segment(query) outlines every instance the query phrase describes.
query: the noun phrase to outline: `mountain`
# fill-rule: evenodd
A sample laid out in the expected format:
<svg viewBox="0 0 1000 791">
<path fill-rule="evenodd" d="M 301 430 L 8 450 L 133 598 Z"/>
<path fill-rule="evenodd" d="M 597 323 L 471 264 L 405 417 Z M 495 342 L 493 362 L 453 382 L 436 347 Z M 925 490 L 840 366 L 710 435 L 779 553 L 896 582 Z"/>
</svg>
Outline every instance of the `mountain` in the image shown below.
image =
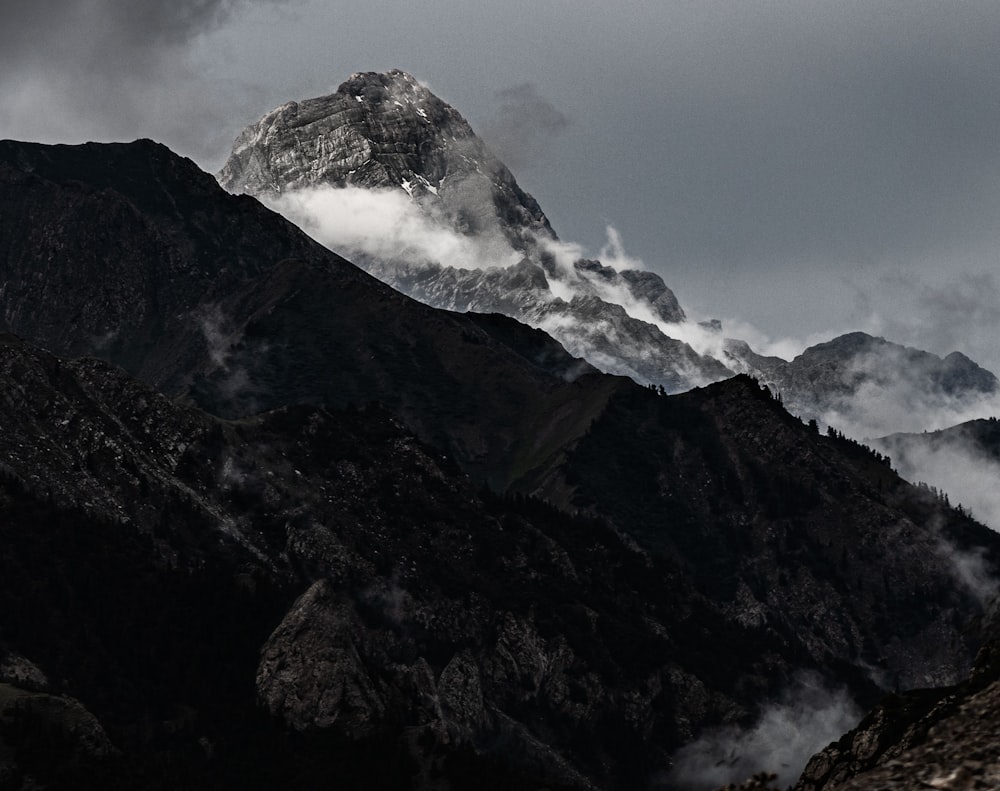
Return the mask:
<svg viewBox="0 0 1000 791">
<path fill-rule="evenodd" d="M 418 433 L 503 489 L 520 468 L 583 431 L 617 381 L 586 376 L 592 369 L 545 336 L 501 316 L 443 313 L 406 298 L 315 243 L 253 199 L 226 196 L 211 177 L 156 143 L 142 141 L 129 145 L 50 147 L 7 142 L 0 146 L 0 230 L 12 242 L 0 264 L 1 300 L 7 329 L 63 355 L 98 354 L 168 394 L 188 396 L 217 414 L 240 416 L 297 401 L 323 402 L 337 407 L 380 400 L 407 420 Z"/>
<path fill-rule="evenodd" d="M 889 689 L 957 682 L 987 634 L 987 599 L 966 573 L 970 556 L 988 573 L 1000 559 L 997 535 L 896 475 L 881 455 L 842 437 L 823 436 L 786 412 L 771 392 L 745 375 L 670 398 L 626 379 L 598 373 L 546 336 L 505 316 L 443 312 L 402 296 L 318 244 L 252 198 L 228 194 L 192 164 L 154 143 L 50 146 L 0 142 L 0 309 L 8 335 L 0 339 L 0 459 L 0 710 L 0 778 L 14 786 L 117 788 L 312 787 L 331 778 L 375 788 L 465 786 L 584 788 L 694 787 L 727 751 L 680 775 L 674 751 L 700 744 L 717 729 L 753 729 L 807 676 L 824 695 L 870 707 Z M 813 719 L 800 727 L 821 742 L 836 736 Z"/>
<path fill-rule="evenodd" d="M 726 347 L 726 363 L 735 370 L 751 373 L 781 394 L 783 402 L 793 413 L 847 429 L 856 437 L 877 436 L 889 429 L 920 430 L 932 422 L 951 422 L 955 416 L 981 408 L 983 403 L 1000 395 L 1000 383 L 995 376 L 959 352 L 953 352 L 943 358 L 928 352 L 904 346 L 859 331 L 808 348 L 790 362 L 755 354 L 745 342 L 729 341 Z"/>
<path fill-rule="evenodd" d="M 546 331 L 573 353 L 609 372 L 681 390 L 732 375 L 724 365 L 665 333 L 664 327 L 686 319 L 674 295 L 655 273 L 614 269 L 583 258 L 559 241 L 535 200 L 518 186 L 512 174 L 489 150 L 459 113 L 406 73 L 397 71 L 355 74 L 332 95 L 282 105 L 246 128 L 236 139 L 231 156 L 217 177 L 229 191 L 259 196 L 322 237 L 316 218 L 325 190 L 356 187 L 410 197 L 431 227 L 427 234 L 449 234 L 456 249 L 446 261 L 415 258 L 411 249 L 404 255 L 373 255 L 364 244 L 341 250 L 377 277 L 411 296 L 440 308 L 504 313 Z"/>
<path fill-rule="evenodd" d="M 744 341 L 725 338 L 720 325 L 698 327 L 689 320 L 674 294 L 656 273 L 626 268 L 620 270 L 583 257 L 579 249 L 559 241 L 537 202 L 517 185 L 513 175 L 490 151 L 459 113 L 405 72 L 354 74 L 331 95 L 281 105 L 242 131 L 217 179 L 230 191 L 258 196 L 319 239 L 395 288 L 429 305 L 456 311 L 500 312 L 547 332 L 573 354 L 606 371 L 678 392 L 730 377 L 734 372 L 748 373 L 780 391 L 790 412 L 832 424 L 859 438 L 959 421 L 984 396 L 1000 393 L 996 378 L 956 351 L 944 359 L 861 333 L 850 333 L 807 349 L 793 361 L 759 355 Z M 699 352 L 680 338 L 700 337 Z M 386 216 L 382 225 L 371 225 L 373 213 Z"/>
</svg>

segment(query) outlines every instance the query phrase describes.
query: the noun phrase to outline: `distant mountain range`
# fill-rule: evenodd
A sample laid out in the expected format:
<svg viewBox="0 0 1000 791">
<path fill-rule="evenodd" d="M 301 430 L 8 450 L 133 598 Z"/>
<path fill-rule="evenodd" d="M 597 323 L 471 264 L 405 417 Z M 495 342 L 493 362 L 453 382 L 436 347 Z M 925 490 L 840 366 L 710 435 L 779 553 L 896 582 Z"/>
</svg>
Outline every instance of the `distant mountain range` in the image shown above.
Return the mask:
<svg viewBox="0 0 1000 791">
<path fill-rule="evenodd" d="M 809 736 L 788 760 L 799 764 L 889 691 L 960 682 L 994 629 L 990 580 L 1000 558 L 999 536 L 928 490 L 900 479 L 879 451 L 808 425 L 784 409 L 785 391 L 741 374 L 676 396 L 600 371 L 546 335 L 505 315 L 444 311 L 406 297 L 319 244 L 251 197 L 228 194 L 210 176 L 155 142 L 57 147 L 2 140 L 0 151 L 0 404 L 0 786 L 16 788 L 316 788 L 331 782 L 367 788 L 695 788 L 751 766 L 777 769 L 770 754 L 747 754 L 737 734 L 767 727 L 807 680 L 811 692 L 796 729 Z M 517 220 L 502 239 L 524 255 L 496 277 L 594 286 L 562 303 L 586 305 L 634 330 L 642 323 L 595 291 L 604 280 L 667 316 L 674 302 L 660 280 L 576 259 L 568 270 L 544 251 L 548 223 L 508 184 Z M 405 77 L 358 78 L 347 93 L 356 113 Z M 412 114 L 436 123 L 462 141 L 458 114 L 413 103 Z M 383 178 L 360 141 L 352 178 Z M 943 361 L 961 372 L 958 390 L 974 389 L 977 368 Z M 426 185 L 429 205 L 449 184 L 444 176 Z M 391 156 L 423 156 L 401 136 Z M 304 130 L 317 113 L 295 110 Z"/>
</svg>

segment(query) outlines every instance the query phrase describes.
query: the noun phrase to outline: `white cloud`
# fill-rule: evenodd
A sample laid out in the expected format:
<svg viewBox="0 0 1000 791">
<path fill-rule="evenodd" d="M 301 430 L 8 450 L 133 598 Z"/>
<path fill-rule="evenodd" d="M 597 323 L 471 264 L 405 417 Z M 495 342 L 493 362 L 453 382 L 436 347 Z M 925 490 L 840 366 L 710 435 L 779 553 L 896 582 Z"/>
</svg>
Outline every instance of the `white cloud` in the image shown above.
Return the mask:
<svg viewBox="0 0 1000 791">
<path fill-rule="evenodd" d="M 903 477 L 913 482 L 922 482 L 946 492 L 952 506 L 961 506 L 972 513 L 973 517 L 1000 532 L 1000 462 L 977 449 L 970 442 L 955 438 L 945 443 L 932 443 L 932 438 L 917 437 L 908 442 L 874 443 L 890 456 L 894 467 Z M 973 568 L 969 563 L 962 562 L 964 568 Z"/>
<path fill-rule="evenodd" d="M 325 186 L 296 190 L 271 200 L 271 206 L 327 247 L 347 257 L 360 254 L 382 261 L 402 262 L 414 265 L 431 264 L 469 269 L 512 266 L 523 257 L 504 240 L 459 234 L 430 217 L 402 191 L 393 189 L 376 190 L 354 187 L 337 188 Z"/>
</svg>

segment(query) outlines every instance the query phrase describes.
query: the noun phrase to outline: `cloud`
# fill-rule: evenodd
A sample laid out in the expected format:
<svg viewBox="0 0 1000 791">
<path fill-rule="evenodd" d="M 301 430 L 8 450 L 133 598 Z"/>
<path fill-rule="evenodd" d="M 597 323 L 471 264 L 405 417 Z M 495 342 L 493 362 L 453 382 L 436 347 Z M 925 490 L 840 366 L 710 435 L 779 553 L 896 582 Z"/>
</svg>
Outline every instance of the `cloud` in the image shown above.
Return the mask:
<svg viewBox="0 0 1000 791">
<path fill-rule="evenodd" d="M 0 135 L 49 142 L 78 142 L 89 139 L 130 139 L 146 135 L 202 156 L 218 145 L 218 136 L 225 123 L 225 106 L 189 53 L 197 40 L 228 22 L 235 13 L 256 5 L 271 5 L 285 0 L 181 0 L 169 3 L 158 0 L 137 0 L 124 3 L 113 0 L 13 0 L 2 5 L 0 25 Z"/>
<path fill-rule="evenodd" d="M 940 538 L 939 549 L 951 564 L 954 575 L 965 588 L 985 607 L 996 600 L 1000 586 L 993 569 L 988 565 L 983 547 L 968 551 L 960 550 L 945 540 Z"/>
<path fill-rule="evenodd" d="M 505 241 L 495 236 L 485 237 L 459 234 L 431 217 L 401 190 L 376 190 L 354 187 L 339 188 L 324 186 L 293 191 L 270 200 L 271 206 L 327 247 L 349 258 L 360 255 L 383 262 L 396 262 L 419 267 L 431 264 L 469 269 L 479 269 L 495 266 L 506 267 L 516 263 L 523 257 Z"/>
<path fill-rule="evenodd" d="M 758 771 L 777 772 L 779 785 L 793 783 L 812 755 L 858 724 L 862 713 L 844 689 L 830 689 L 814 674 L 800 673 L 775 703 L 763 709 L 755 723 L 746 729 L 731 725 L 709 730 L 696 741 L 681 748 L 674 756 L 673 767 L 666 780 L 670 787 L 685 791 L 701 791 L 745 780 Z"/>
<path fill-rule="evenodd" d="M 603 263 L 620 271 L 624 269 L 633 269 L 644 270 L 645 266 L 641 259 L 628 255 L 625 251 L 621 233 L 613 226 L 609 224 L 606 228 L 606 242 L 599 252 L 598 257 Z"/>
<path fill-rule="evenodd" d="M 569 118 L 550 102 L 542 97 L 533 83 L 523 83 L 518 85 L 500 90 L 495 94 L 501 104 L 481 132 L 482 136 L 505 164 L 515 170 L 525 167 L 545 154 L 555 137 L 565 130 L 570 124 Z"/>
<path fill-rule="evenodd" d="M 867 383 L 858 388 L 855 394 L 823 412 L 818 418 L 824 425 L 833 426 L 849 436 L 863 441 L 899 432 L 935 431 L 972 420 L 1000 414 L 1000 395 L 971 395 L 967 397 L 949 397 L 928 390 L 926 383 L 906 376 L 905 370 L 897 378 L 884 384 Z"/>
<path fill-rule="evenodd" d="M 268 199 L 269 205 L 321 243 L 374 273 L 402 285 L 408 276 L 437 266 L 467 269 L 507 268 L 524 259 L 499 233 L 470 235 L 457 232 L 431 202 L 414 200 L 403 190 L 323 186 L 296 190 Z M 608 224 L 599 268 L 577 267 L 577 262 L 593 258 L 583 245 L 539 235 L 530 247 L 542 251 L 552 263 L 547 267 L 548 299 L 569 303 L 578 297 L 596 296 L 607 303 L 621 307 L 632 318 L 655 326 L 662 335 L 689 344 L 697 352 L 721 359 L 724 335 L 692 320 L 666 321 L 648 300 L 617 272 L 643 269 L 643 261 L 627 253 L 620 231 Z M 643 331 L 623 342 L 613 322 L 582 319 L 570 308 L 522 314 L 519 318 L 550 333 L 574 355 L 583 356 L 601 370 L 631 377 L 644 384 L 658 367 L 664 374 L 656 379 L 675 391 L 681 382 L 701 386 L 713 380 L 683 359 L 664 359 L 663 349 Z M 793 341 L 772 342 L 749 325 L 735 322 L 734 327 L 766 354 L 795 348 Z M 465 196 L 477 212 L 490 202 L 477 189 Z M 449 307 L 447 277 L 435 292 L 437 306 Z M 609 348 L 617 342 L 629 357 L 624 359 Z M 452 195 L 451 211 L 465 206 Z"/>
<path fill-rule="evenodd" d="M 857 289 L 855 315 L 870 332 L 888 337 L 898 342 L 945 354 L 957 349 L 996 373 L 1000 372 L 1000 354 L 997 350 L 996 334 L 1000 321 L 1000 280 L 991 272 L 957 270 L 949 266 L 937 275 L 924 275 L 913 269 L 897 269 L 878 278 L 872 285 Z"/>
<path fill-rule="evenodd" d="M 247 358 L 258 359 L 266 355 L 270 347 L 266 341 L 255 341 L 251 349 L 244 349 L 238 356 L 233 353 L 241 339 L 241 332 L 228 329 L 229 321 L 218 305 L 205 304 L 198 307 L 192 314 L 192 318 L 202 332 L 206 353 L 216 370 L 222 373 L 213 383 L 218 393 L 228 400 L 238 400 L 246 414 L 256 412 L 259 407 L 257 397 L 260 393 L 259 387 L 252 379 L 249 368 L 246 364 Z"/>
<path fill-rule="evenodd" d="M 977 447 L 971 439 L 958 435 L 947 437 L 930 434 L 921 434 L 916 436 L 889 437 L 873 443 L 890 457 L 894 467 L 901 476 L 912 482 L 922 482 L 946 492 L 953 507 L 960 505 L 977 519 L 1000 532 L 1000 463 L 996 457 Z M 961 566 L 972 569 L 972 564 L 963 561 Z M 954 557 L 955 553 L 950 551 L 949 556 Z"/>
</svg>

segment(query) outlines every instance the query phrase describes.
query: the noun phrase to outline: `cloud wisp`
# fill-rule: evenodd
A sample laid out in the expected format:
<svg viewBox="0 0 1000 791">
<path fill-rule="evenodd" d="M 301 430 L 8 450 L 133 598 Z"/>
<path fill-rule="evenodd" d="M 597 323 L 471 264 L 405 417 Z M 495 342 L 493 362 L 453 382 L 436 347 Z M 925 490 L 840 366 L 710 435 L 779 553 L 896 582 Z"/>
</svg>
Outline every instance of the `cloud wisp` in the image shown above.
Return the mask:
<svg viewBox="0 0 1000 791">
<path fill-rule="evenodd" d="M 921 482 L 947 493 L 950 503 L 954 506 L 961 506 L 977 520 L 1000 532 L 1000 462 L 996 456 L 979 447 L 971 437 L 948 432 L 946 436 L 931 434 L 903 435 L 876 440 L 874 444 L 890 456 L 894 467 L 902 477 L 913 482 Z"/>
<path fill-rule="evenodd" d="M 879 277 L 873 283 L 855 288 L 855 315 L 859 324 L 874 334 L 886 336 L 896 341 L 942 354 L 957 349 L 995 372 L 1000 369 L 996 340 L 997 328 L 1000 324 L 1000 279 L 992 273 L 942 267 L 936 276 L 924 275 L 912 269 L 899 269 Z"/>
<path fill-rule="evenodd" d="M 499 106 L 482 131 L 482 136 L 499 157 L 510 168 L 517 169 L 525 167 L 544 156 L 557 136 L 571 124 L 569 118 L 549 101 L 541 96 L 535 83 L 526 82 L 498 91 L 496 97 L 499 101 Z"/>
<path fill-rule="evenodd" d="M 628 341 L 619 337 L 613 315 L 583 321 L 573 310 L 537 311 L 520 317 L 555 336 L 574 354 L 584 356 L 601 370 L 633 377 L 641 383 L 669 380 L 702 386 L 726 375 L 723 369 L 711 376 L 679 357 L 659 360 L 663 355 L 662 341 L 672 339 L 688 345 L 696 354 L 725 361 L 725 337 L 742 337 L 761 353 L 789 358 L 805 346 L 792 339 L 773 340 L 746 322 L 725 319 L 723 329 L 685 315 L 679 306 L 664 313 L 636 281 L 620 276 L 625 271 L 652 277 L 642 260 L 628 253 L 619 230 L 607 224 L 604 243 L 599 252 L 600 264 L 577 265 L 594 258 L 582 244 L 536 236 L 532 246 L 546 257 L 546 290 L 533 296 L 543 301 L 571 303 L 577 298 L 596 297 L 650 327 L 643 331 L 630 324 Z M 321 243 L 378 275 L 396 279 L 443 266 L 461 270 L 505 269 L 523 260 L 526 254 L 513 248 L 497 227 L 486 233 L 459 233 L 427 197 L 419 202 L 405 190 L 323 186 L 293 190 L 268 200 L 269 205 Z M 492 201 L 475 191 L 466 197 L 478 217 L 490 213 Z M 670 304 L 674 297 L 660 280 L 653 284 L 652 299 L 661 296 Z M 617 346 L 626 349 L 631 361 L 625 362 L 611 348 Z M 444 299 L 439 306 L 456 307 Z M 654 373 L 663 368 L 662 378 Z"/>
<path fill-rule="evenodd" d="M 376 190 L 354 187 L 337 188 L 324 186 L 291 191 L 268 201 L 273 208 L 325 246 L 349 258 L 357 254 L 377 260 L 413 265 L 437 265 L 465 269 L 480 269 L 511 266 L 523 256 L 497 236 L 486 237 L 460 234 L 432 218 L 401 190 L 388 189 Z"/>
</svg>

